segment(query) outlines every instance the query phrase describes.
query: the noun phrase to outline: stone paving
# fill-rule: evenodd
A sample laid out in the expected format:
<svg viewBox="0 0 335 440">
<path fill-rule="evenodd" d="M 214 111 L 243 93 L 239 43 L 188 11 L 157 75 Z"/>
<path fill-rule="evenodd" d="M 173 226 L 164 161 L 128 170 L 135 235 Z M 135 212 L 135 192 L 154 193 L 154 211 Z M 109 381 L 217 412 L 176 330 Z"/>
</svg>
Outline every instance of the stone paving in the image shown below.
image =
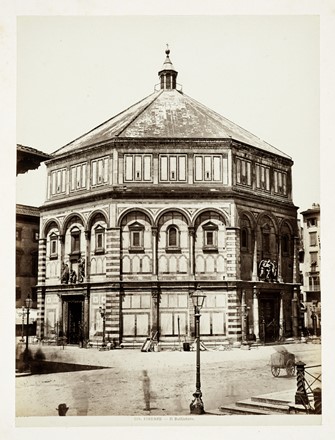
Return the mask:
<svg viewBox="0 0 335 440">
<path fill-rule="evenodd" d="M 189 415 L 189 407 L 195 387 L 195 352 L 171 351 L 151 352 L 123 349 L 104 351 L 67 346 L 63 347 L 30 345 L 33 354 L 40 349 L 44 352 L 46 360 L 94 366 L 107 367 L 97 370 L 68 372 L 52 374 L 42 374 L 16 378 L 16 416 L 21 417 L 41 417 L 58 415 L 56 409 L 60 403 L 66 403 L 69 408 L 67 416 L 167 416 L 172 415 L 185 416 Z M 283 371 L 277 379 L 273 377 L 270 370 L 270 357 L 274 350 L 274 346 L 261 346 L 248 350 L 241 349 L 201 351 L 201 388 L 206 409 L 215 409 L 226 403 L 232 403 L 258 394 L 294 390 L 296 386 L 296 377 L 287 377 Z M 314 344 L 290 344 L 285 347 L 296 356 L 296 360 L 301 360 L 308 364 L 320 363 L 321 346 Z M 144 377 L 146 373 L 150 380 L 150 410 L 146 411 L 144 387 Z"/>
</svg>

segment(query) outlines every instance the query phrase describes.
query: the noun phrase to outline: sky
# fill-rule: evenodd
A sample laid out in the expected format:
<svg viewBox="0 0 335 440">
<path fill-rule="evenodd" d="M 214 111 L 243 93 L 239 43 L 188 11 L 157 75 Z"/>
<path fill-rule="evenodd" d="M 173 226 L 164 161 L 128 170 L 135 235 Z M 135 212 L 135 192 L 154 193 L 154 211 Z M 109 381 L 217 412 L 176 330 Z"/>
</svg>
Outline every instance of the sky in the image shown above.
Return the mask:
<svg viewBox="0 0 335 440">
<path fill-rule="evenodd" d="M 165 57 L 166 44 L 169 44 L 171 61 L 178 72 L 178 82 L 182 85 L 184 93 L 246 129 L 292 157 L 293 161 L 293 201 L 300 211 L 307 209 L 315 202 L 320 203 L 320 120 L 319 116 L 320 82 L 319 70 L 320 52 L 319 17 L 306 15 L 262 16 L 202 16 L 48 16 L 26 16 L 17 18 L 17 143 L 51 153 L 152 93 Z M 46 179 L 45 165 L 17 178 L 16 201 L 20 203 L 37 206 L 42 205 L 46 195 Z"/>
</svg>

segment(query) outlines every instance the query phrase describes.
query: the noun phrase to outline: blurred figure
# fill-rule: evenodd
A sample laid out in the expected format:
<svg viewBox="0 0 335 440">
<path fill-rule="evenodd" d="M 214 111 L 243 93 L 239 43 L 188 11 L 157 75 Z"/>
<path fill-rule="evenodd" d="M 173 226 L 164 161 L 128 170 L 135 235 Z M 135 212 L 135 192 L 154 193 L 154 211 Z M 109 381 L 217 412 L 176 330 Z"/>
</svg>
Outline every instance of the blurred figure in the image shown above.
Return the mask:
<svg viewBox="0 0 335 440">
<path fill-rule="evenodd" d="M 150 378 L 149 378 L 146 370 L 143 370 L 143 372 L 142 383 L 144 396 L 145 406 L 144 410 L 149 411 L 150 411 Z"/>
<path fill-rule="evenodd" d="M 77 416 L 85 416 L 88 414 L 89 400 L 89 383 L 85 374 L 80 377 L 80 381 L 77 386 L 73 387 L 72 390 L 73 402 L 73 406 L 72 404 L 73 409 L 77 411 Z"/>
</svg>

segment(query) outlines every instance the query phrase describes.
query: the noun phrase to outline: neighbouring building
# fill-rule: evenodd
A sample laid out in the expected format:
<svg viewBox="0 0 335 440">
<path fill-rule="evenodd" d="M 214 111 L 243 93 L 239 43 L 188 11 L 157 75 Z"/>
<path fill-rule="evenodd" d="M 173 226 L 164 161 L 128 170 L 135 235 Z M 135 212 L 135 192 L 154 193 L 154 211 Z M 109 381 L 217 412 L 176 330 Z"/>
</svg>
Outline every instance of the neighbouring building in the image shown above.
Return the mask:
<svg viewBox="0 0 335 440">
<path fill-rule="evenodd" d="M 33 302 L 29 320 L 31 325 L 30 332 L 32 334 L 36 331 L 37 309 L 37 302 L 36 289 L 38 270 L 38 249 L 40 222 L 40 213 L 38 207 L 16 204 L 16 336 L 26 334 L 26 322 L 24 306 L 26 299 L 29 295 Z M 31 147 L 21 145 L 17 145 L 17 175 L 26 173 L 29 170 L 37 169 L 41 163 L 51 156 Z"/>
<path fill-rule="evenodd" d="M 106 337 L 126 346 L 136 346 L 155 333 L 163 345 L 194 338 L 194 312 L 190 295 L 199 288 L 207 295 L 201 314 L 201 332 L 203 340 L 209 343 L 219 343 L 228 338 L 234 341 L 243 339 L 270 342 L 289 337 L 300 337 L 298 324 L 300 287 L 299 278 L 297 210 L 292 200 L 292 158 L 186 95 L 177 82 L 177 74 L 167 50 L 165 62 L 159 73 L 159 84 L 151 94 L 119 114 L 54 152 L 46 163 L 48 175 L 46 201 L 42 207 L 39 246 L 39 270 L 37 290 L 39 314 L 37 331 L 40 338 L 48 338 L 57 331 L 63 333 L 71 344 L 101 336 L 104 320 Z"/>
<path fill-rule="evenodd" d="M 320 281 L 321 259 L 320 224 L 320 204 L 314 203 L 311 208 L 301 212 L 303 218 L 302 231 L 302 237 L 303 251 L 301 261 L 301 269 L 303 282 L 302 293 L 305 306 L 304 311 L 304 325 L 307 329 L 310 335 L 319 336 L 321 333 L 321 292 Z"/>
</svg>

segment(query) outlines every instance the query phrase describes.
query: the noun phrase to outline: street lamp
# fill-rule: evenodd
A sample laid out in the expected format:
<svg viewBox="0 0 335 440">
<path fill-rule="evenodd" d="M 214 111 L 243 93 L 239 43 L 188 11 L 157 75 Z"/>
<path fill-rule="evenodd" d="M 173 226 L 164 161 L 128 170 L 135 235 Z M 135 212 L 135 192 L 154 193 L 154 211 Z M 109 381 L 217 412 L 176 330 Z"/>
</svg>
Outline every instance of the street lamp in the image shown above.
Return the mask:
<svg viewBox="0 0 335 440">
<path fill-rule="evenodd" d="M 103 320 L 103 324 L 102 341 L 102 347 L 105 348 L 105 323 L 106 315 L 105 304 L 102 308 L 100 305 L 99 310 L 99 312 Z"/>
<path fill-rule="evenodd" d="M 32 305 L 32 300 L 30 297 L 30 295 L 28 295 L 25 301 L 26 309 L 27 319 L 26 324 L 27 322 L 26 335 L 26 350 L 28 353 L 29 335 L 29 317 L 30 309 Z"/>
<path fill-rule="evenodd" d="M 204 407 L 202 399 L 201 385 L 200 378 L 200 315 L 200 311 L 204 303 L 206 297 L 201 290 L 196 290 L 191 296 L 194 308 L 195 324 L 196 348 L 196 390 L 193 394 L 194 399 L 192 401 L 190 405 L 190 414 L 204 414 Z"/>
<path fill-rule="evenodd" d="M 242 291 L 241 308 L 241 316 L 242 322 L 241 321 L 242 332 L 242 347 L 245 347 L 250 348 L 247 339 L 247 320 L 249 312 L 249 308 L 246 303 L 245 294 L 246 296 L 245 291 Z"/>
<path fill-rule="evenodd" d="M 311 307 L 310 305 L 311 317 L 313 325 L 313 336 L 316 337 L 317 331 L 317 320 L 316 307 L 313 303 Z"/>
<path fill-rule="evenodd" d="M 24 325 L 25 309 L 23 305 L 22 308 L 22 313 L 21 311 L 22 319 L 21 335 L 21 339 L 20 342 L 24 342 Z"/>
<path fill-rule="evenodd" d="M 30 358 L 28 349 L 29 343 L 29 315 L 30 309 L 32 305 L 32 300 L 30 297 L 30 295 L 28 295 L 25 301 L 26 309 L 27 320 L 26 323 L 26 346 L 24 354 L 24 362 L 25 368 L 26 370 L 29 366 L 29 358 Z"/>
</svg>

